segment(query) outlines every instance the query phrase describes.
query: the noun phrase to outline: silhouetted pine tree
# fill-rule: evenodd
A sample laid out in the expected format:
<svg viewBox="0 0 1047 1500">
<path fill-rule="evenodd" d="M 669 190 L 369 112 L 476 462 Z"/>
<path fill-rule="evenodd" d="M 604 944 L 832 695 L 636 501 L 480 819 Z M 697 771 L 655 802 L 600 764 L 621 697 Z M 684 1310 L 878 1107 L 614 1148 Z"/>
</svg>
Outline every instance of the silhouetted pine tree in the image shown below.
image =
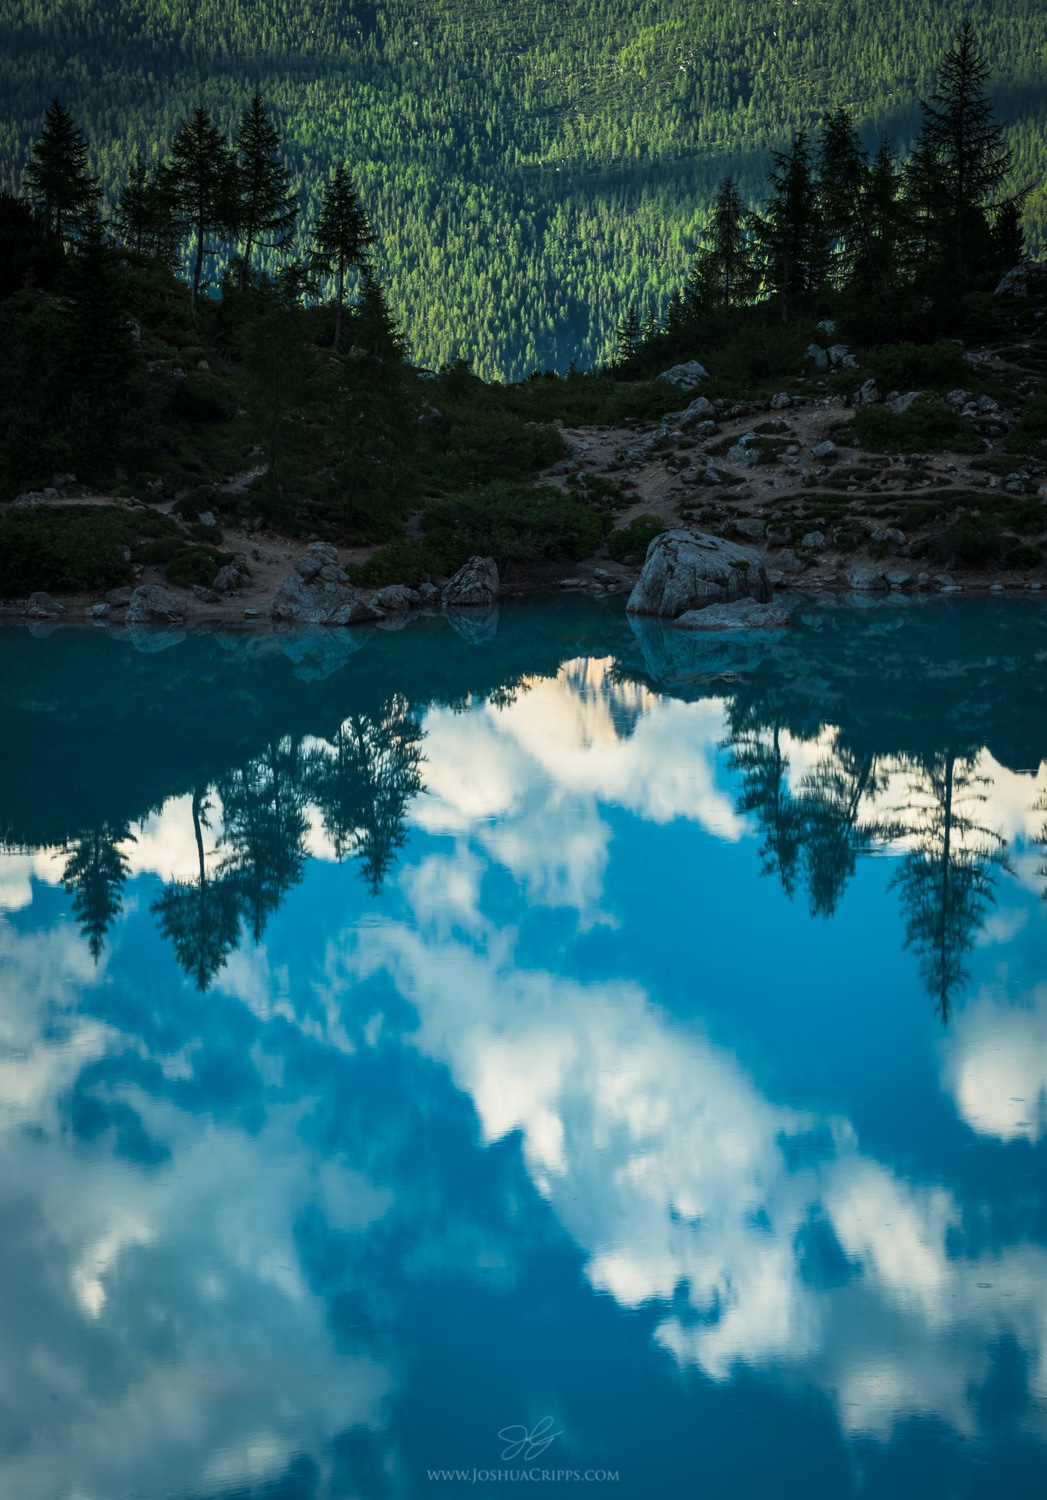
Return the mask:
<svg viewBox="0 0 1047 1500">
<path fill-rule="evenodd" d="M 198 106 L 179 129 L 172 144 L 170 185 L 174 202 L 195 246 L 190 284 L 192 319 L 199 325 L 197 306 L 204 258 L 210 247 L 207 241 L 213 237 L 228 239 L 235 230 L 238 214 L 235 170 L 232 156 L 222 133 L 212 122 L 207 110 Z"/>
<path fill-rule="evenodd" d="M 171 169 L 161 162 L 151 174 L 137 151 L 113 218 L 113 226 L 122 243 L 137 253 L 152 256 L 170 266 L 174 264 L 182 231 L 177 215 L 176 194 L 171 179 Z"/>
<path fill-rule="evenodd" d="M 763 263 L 764 288 L 779 301 L 783 324 L 788 322 L 795 299 L 820 288 L 825 280 L 827 260 L 826 236 L 812 167 L 810 142 L 806 131 L 800 131 L 788 153 L 774 153 L 774 167 L 768 179 L 773 189 L 773 196 L 766 202 L 764 216 L 753 215 L 750 221 Z"/>
<path fill-rule="evenodd" d="M 754 263 L 753 237 L 747 214 L 733 179 L 728 175 L 722 182 L 703 244 L 697 252 L 685 296 L 687 304 L 692 311 L 707 308 L 731 308 L 749 302 L 757 289 L 758 280 Z"/>
<path fill-rule="evenodd" d="M 298 215 L 297 199 L 290 187 L 290 171 L 280 160 L 280 134 L 269 118 L 257 91 L 241 117 L 234 145 L 238 179 L 240 254 L 239 283 L 242 290 L 250 279 L 252 254 L 256 247 L 284 250 L 289 244 Z"/>
<path fill-rule="evenodd" d="M 94 214 L 102 195 L 96 179 L 88 170 L 88 147 L 83 133 L 76 127 L 72 117 L 56 97 L 46 111 L 45 122 L 39 138 L 33 146 L 23 177 L 26 195 L 43 225 L 46 234 L 62 241 L 84 232 Z"/>
<path fill-rule="evenodd" d="M 312 266 L 315 274 L 335 277 L 336 320 L 333 347 L 336 353 L 340 348 L 345 296 L 345 279 L 349 270 L 362 268 L 365 263 L 367 250 L 375 241 L 355 187 L 344 165 L 339 165 L 325 188 L 319 216 L 313 234 Z"/>
<path fill-rule="evenodd" d="M 873 171 L 848 111 L 841 108 L 824 116 L 818 146 L 818 193 L 820 209 L 832 254 L 832 278 L 838 287 L 856 288 L 859 284 L 876 295 L 886 309 L 890 301 L 886 271 L 881 261 L 874 235 L 872 212 Z"/>
</svg>

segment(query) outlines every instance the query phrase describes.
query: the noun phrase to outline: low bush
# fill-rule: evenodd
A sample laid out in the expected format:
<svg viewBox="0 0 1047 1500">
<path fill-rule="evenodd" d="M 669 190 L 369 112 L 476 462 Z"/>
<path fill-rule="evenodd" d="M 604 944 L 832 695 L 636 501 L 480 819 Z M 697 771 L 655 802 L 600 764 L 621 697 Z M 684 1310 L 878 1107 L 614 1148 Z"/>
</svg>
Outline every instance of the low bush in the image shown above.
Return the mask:
<svg viewBox="0 0 1047 1500">
<path fill-rule="evenodd" d="M 1003 445 L 1008 452 L 1035 455 L 1041 457 L 1047 456 L 1047 396 L 1038 395 L 1029 400 L 1020 418 L 1008 435 Z"/>
<path fill-rule="evenodd" d="M 363 563 L 346 565 L 346 573 L 352 583 L 376 588 L 395 583 L 401 583 L 412 587 L 442 574 L 446 566 L 443 557 L 425 542 L 415 539 L 401 539 L 389 543 L 382 547 Z"/>
<path fill-rule="evenodd" d="M 868 451 L 900 454 L 951 450 L 960 452 L 977 453 L 982 451 L 983 445 L 972 424 L 952 408 L 935 402 L 916 401 L 904 413 L 895 413 L 882 406 L 861 406 L 856 410 L 849 440 Z"/>
<path fill-rule="evenodd" d="M 562 559 L 579 560 L 595 552 L 611 527 L 610 519 L 579 499 L 554 488 L 495 483 L 476 491 L 429 503 L 422 517 L 426 542 L 452 569 L 474 554 L 492 556 L 499 563 Z"/>
<path fill-rule="evenodd" d="M 220 568 L 232 560 L 232 555 L 220 552 L 213 548 L 201 546 L 192 547 L 184 546 L 168 560 L 164 572 L 170 583 L 186 588 L 198 585 L 205 587 L 211 586 Z"/>
<path fill-rule="evenodd" d="M 131 583 L 133 573 L 124 552 L 136 536 L 134 517 L 121 507 L 71 506 L 67 507 L 11 510 L 0 516 L 0 596 L 23 595 L 38 590 L 54 593 L 111 588 Z"/>
<path fill-rule="evenodd" d="M 636 518 L 626 526 L 613 532 L 608 539 L 608 551 L 615 561 L 621 562 L 630 555 L 643 559 L 652 540 L 666 530 L 665 523 L 650 515 L 643 515 Z"/>
<path fill-rule="evenodd" d="M 884 345 L 869 352 L 865 359 L 867 369 L 862 373 L 866 377 L 871 374 L 883 391 L 929 389 L 944 392 L 971 384 L 972 372 L 959 346 L 946 339 L 926 346 L 908 342 Z"/>
<path fill-rule="evenodd" d="M 207 372 L 197 372 L 175 382 L 170 397 L 171 407 L 175 414 L 191 422 L 216 423 L 228 420 L 235 416 L 238 403 L 227 385 Z"/>
</svg>

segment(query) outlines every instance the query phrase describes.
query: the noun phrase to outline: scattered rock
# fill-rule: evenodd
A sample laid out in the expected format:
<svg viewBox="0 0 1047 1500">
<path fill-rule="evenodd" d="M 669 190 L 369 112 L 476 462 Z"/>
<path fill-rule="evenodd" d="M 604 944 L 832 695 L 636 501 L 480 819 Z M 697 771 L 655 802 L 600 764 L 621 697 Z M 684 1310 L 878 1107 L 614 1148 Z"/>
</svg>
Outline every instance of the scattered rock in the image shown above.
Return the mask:
<svg viewBox="0 0 1047 1500">
<path fill-rule="evenodd" d="M 106 592 L 105 599 L 113 608 L 124 608 L 129 605 L 134 591 L 129 587 L 119 587 Z"/>
<path fill-rule="evenodd" d="M 184 620 L 186 613 L 186 601 L 158 585 L 143 585 L 134 590 L 127 608 L 126 619 L 129 624 L 172 623 Z"/>
<path fill-rule="evenodd" d="M 775 603 L 759 603 L 747 597 L 730 603 L 709 605 L 701 609 L 689 611 L 674 620 L 675 628 L 698 631 L 764 630 L 775 630 L 791 627 L 791 616 L 785 608 Z"/>
<path fill-rule="evenodd" d="M 863 383 L 859 389 L 858 394 L 859 399 L 862 404 L 874 404 L 880 401 L 880 391 L 873 379 L 869 378 Z"/>
<path fill-rule="evenodd" d="M 393 584 L 382 588 L 375 592 L 372 598 L 373 605 L 384 612 L 389 613 L 398 613 L 407 611 L 413 603 L 419 602 L 418 594 L 403 585 Z"/>
<path fill-rule="evenodd" d="M 870 541 L 881 543 L 886 543 L 890 552 L 895 552 L 908 545 L 905 533 L 897 528 L 874 527 L 870 534 Z"/>
<path fill-rule="evenodd" d="M 751 597 L 762 603 L 771 602 L 772 592 L 760 555 L 755 551 L 714 536 L 677 529 L 663 533 L 651 541 L 640 578 L 630 596 L 627 607 L 628 612 L 674 618 L 688 611 L 716 603 L 728 603 L 740 598 Z"/>
<path fill-rule="evenodd" d="M 219 602 L 220 596 L 215 589 L 196 584 L 192 586 L 192 593 L 202 602 L 212 604 Z"/>
<path fill-rule="evenodd" d="M 456 572 L 443 590 L 442 601 L 444 607 L 467 608 L 486 607 L 492 605 L 498 597 L 499 583 L 497 568 L 493 558 L 474 556 Z"/>
<path fill-rule="evenodd" d="M 921 399 L 921 393 L 917 391 L 910 391 L 901 395 L 895 394 L 887 399 L 885 403 L 890 410 L 896 414 L 901 415 L 915 402 Z"/>
<path fill-rule="evenodd" d="M 1025 298 L 1029 296 L 1030 270 L 1028 264 L 1020 264 L 1006 273 L 995 288 L 994 296 L 1010 296 L 1018 298 Z"/>
<path fill-rule="evenodd" d="M 692 390 L 702 381 L 710 378 L 707 370 L 696 359 L 688 362 L 675 365 L 661 374 L 659 378 L 684 390 Z"/>
<path fill-rule="evenodd" d="M 838 450 L 836 445 L 833 441 L 826 439 L 813 446 L 811 449 L 812 456 L 820 460 L 830 459 L 836 457 Z"/>
<path fill-rule="evenodd" d="M 217 521 L 214 513 L 209 510 L 199 513 L 198 520 L 200 524 L 213 527 L 217 525 Z"/>
<path fill-rule="evenodd" d="M 568 590 L 581 589 L 586 586 L 586 582 L 583 578 L 577 577 L 559 579 L 559 588 L 563 590 Z"/>
<path fill-rule="evenodd" d="M 349 625 L 383 618 L 381 612 L 363 599 L 346 581 L 343 574 L 340 582 L 322 578 L 318 571 L 309 582 L 297 571 L 286 578 L 272 601 L 271 614 L 275 622 L 314 625 Z"/>
<path fill-rule="evenodd" d="M 712 418 L 715 414 L 715 407 L 706 397 L 701 396 L 690 402 L 683 411 L 665 413 L 663 419 L 664 423 L 673 423 L 681 427 L 703 418 Z"/>
<path fill-rule="evenodd" d="M 747 434 L 729 449 L 726 457 L 728 462 L 740 467 L 749 468 L 758 466 L 761 455 L 760 449 L 752 441 L 754 434 Z"/>
<path fill-rule="evenodd" d="M 758 541 L 763 539 L 766 530 L 765 523 L 757 518 L 739 518 L 732 523 L 732 528 L 735 534 L 739 535 L 751 541 Z"/>
<path fill-rule="evenodd" d="M 319 541 L 313 541 L 302 555 L 295 561 L 294 566 L 299 575 L 307 582 L 314 580 L 326 567 L 337 567 L 338 561 L 337 551 L 332 545 Z"/>
<path fill-rule="evenodd" d="M 30 595 L 26 605 L 26 614 L 30 620 L 39 620 L 56 619 L 65 614 L 65 606 L 44 591 L 36 591 Z"/>
<path fill-rule="evenodd" d="M 111 606 L 105 602 L 97 602 L 86 607 L 85 612 L 85 617 L 92 620 L 103 620 L 108 618 L 111 613 Z"/>
<path fill-rule="evenodd" d="M 441 591 L 439 587 L 428 581 L 420 584 L 417 590 L 420 605 L 433 606 L 439 603 L 441 596 Z"/>
<path fill-rule="evenodd" d="M 836 320 L 828 318 L 820 321 L 816 324 L 816 331 L 830 337 L 836 333 L 838 327 Z"/>
<path fill-rule="evenodd" d="M 809 550 L 821 551 L 825 549 L 826 543 L 824 533 L 819 530 L 815 530 L 805 534 L 801 540 L 801 546 Z"/>
<path fill-rule="evenodd" d="M 953 588 L 957 587 L 955 580 L 952 576 L 947 573 L 941 573 L 932 577 L 931 581 L 940 589 Z"/>
<path fill-rule="evenodd" d="M 805 564 L 791 548 L 783 548 L 775 557 L 776 571 L 783 580 L 796 576 L 804 570 Z"/>
<path fill-rule="evenodd" d="M 242 570 L 235 561 L 223 566 L 216 575 L 212 584 L 212 591 L 218 594 L 223 594 L 233 592 L 240 586 Z"/>
<path fill-rule="evenodd" d="M 814 364 L 817 370 L 822 371 L 829 369 L 829 356 L 825 349 L 815 343 L 811 343 L 806 347 L 805 354 Z"/>
<path fill-rule="evenodd" d="M 857 567 L 849 570 L 846 574 L 846 581 L 851 589 L 860 592 L 881 592 L 886 590 L 888 585 L 883 572 L 877 569 Z"/>
<path fill-rule="evenodd" d="M 966 405 L 970 399 L 970 393 L 961 388 L 956 388 L 948 393 L 945 398 L 948 403 L 956 407 L 962 407 Z"/>
<path fill-rule="evenodd" d="M 911 584 L 912 580 L 911 574 L 905 571 L 895 570 L 884 573 L 885 579 L 890 588 L 896 590 L 904 589 Z"/>
<path fill-rule="evenodd" d="M 73 486 L 77 483 L 75 473 L 57 473 L 53 476 L 52 483 L 53 487 L 57 490 Z"/>
<path fill-rule="evenodd" d="M 793 403 L 791 397 L 786 393 L 782 392 L 772 396 L 770 402 L 770 408 L 773 410 L 782 410 L 791 408 Z"/>
<path fill-rule="evenodd" d="M 13 616 L 25 618 L 27 605 L 26 599 L 8 598 L 0 598 L 0 617 L 8 617 Z"/>
</svg>

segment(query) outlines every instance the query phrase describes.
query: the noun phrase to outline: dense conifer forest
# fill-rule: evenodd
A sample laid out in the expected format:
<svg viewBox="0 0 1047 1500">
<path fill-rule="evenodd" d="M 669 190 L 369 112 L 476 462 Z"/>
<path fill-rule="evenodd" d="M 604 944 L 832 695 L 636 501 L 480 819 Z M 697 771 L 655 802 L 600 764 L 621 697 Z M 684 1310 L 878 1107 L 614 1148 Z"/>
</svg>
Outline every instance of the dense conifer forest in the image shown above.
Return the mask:
<svg viewBox="0 0 1047 1500">
<path fill-rule="evenodd" d="M 303 252 L 331 170 L 343 161 L 361 193 L 376 234 L 375 265 L 408 329 L 415 358 L 434 366 L 462 355 L 482 377 L 518 378 L 536 367 L 586 365 L 609 354 L 623 307 L 663 310 L 682 283 L 722 178 L 730 173 L 747 208 L 760 205 L 772 154 L 834 107 L 847 106 L 865 145 L 874 151 L 884 135 L 904 157 L 920 126 L 919 99 L 932 89 L 935 67 L 957 29 L 961 14 L 923 0 L 790 0 L 723 6 L 708 0 L 564 0 L 430 0 L 278 0 L 264 5 L 222 0 L 190 7 L 173 0 L 114 0 L 106 5 L 0 0 L 0 186 L 15 193 L 32 143 L 56 92 L 86 135 L 90 165 L 111 211 L 141 160 L 150 168 L 167 155 L 185 116 L 199 103 L 229 138 L 256 89 L 278 128 L 300 212 L 295 244 Z M 1014 154 L 1008 189 L 1031 188 L 1024 221 L 1034 254 L 1047 236 L 1047 104 L 1042 85 L 1047 49 L 1047 14 L 1030 0 L 978 1 L 967 7 L 994 75 L 993 94 Z"/>
</svg>

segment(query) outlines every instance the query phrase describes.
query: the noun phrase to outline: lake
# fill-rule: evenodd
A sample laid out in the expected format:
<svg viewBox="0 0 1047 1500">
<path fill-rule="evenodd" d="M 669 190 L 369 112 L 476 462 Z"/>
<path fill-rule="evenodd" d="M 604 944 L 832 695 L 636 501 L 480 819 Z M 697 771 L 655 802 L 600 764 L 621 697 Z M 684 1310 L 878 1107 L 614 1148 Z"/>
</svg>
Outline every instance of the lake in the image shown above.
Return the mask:
<svg viewBox="0 0 1047 1500">
<path fill-rule="evenodd" d="M 406 1497 L 578 1492 L 619 1497 L 982 1497 L 1042 1492 L 1047 1477 L 1047 609 L 1031 599 L 807 600 L 780 637 L 696 638 L 649 620 L 632 628 L 620 602 L 565 597 L 387 629 L 280 636 L 44 628 L 0 630 L 0 1127 L 0 1492 L 26 1500 Z"/>
</svg>

